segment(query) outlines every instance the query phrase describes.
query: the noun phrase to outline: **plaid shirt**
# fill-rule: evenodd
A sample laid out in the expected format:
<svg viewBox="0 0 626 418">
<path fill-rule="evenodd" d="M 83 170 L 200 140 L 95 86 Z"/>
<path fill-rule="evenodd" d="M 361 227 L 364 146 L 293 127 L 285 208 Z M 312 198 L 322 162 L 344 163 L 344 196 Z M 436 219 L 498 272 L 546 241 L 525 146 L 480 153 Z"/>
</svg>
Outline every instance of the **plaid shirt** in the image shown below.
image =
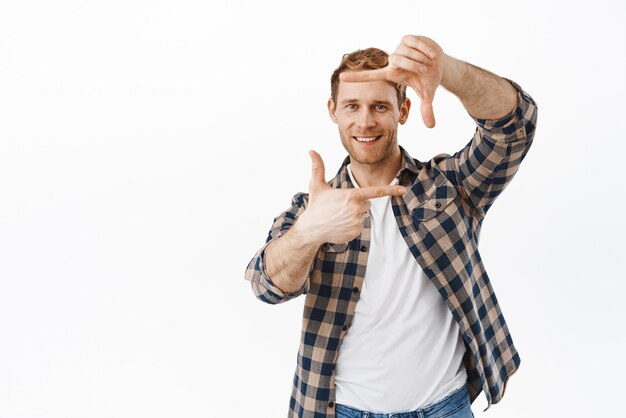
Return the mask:
<svg viewBox="0 0 626 418">
<path fill-rule="evenodd" d="M 502 400 L 508 378 L 519 368 L 520 360 L 478 251 L 478 238 L 482 221 L 487 211 L 512 178 L 530 147 L 535 130 L 537 108 L 533 100 L 517 84 L 511 83 L 518 89 L 518 104 L 512 113 L 498 120 L 476 120 L 477 128 L 472 140 L 461 150 L 453 155 L 440 154 L 425 163 L 412 159 L 402 148 L 402 164 L 397 176 L 399 183 L 411 189 L 404 197 L 392 197 L 392 208 L 400 231 L 413 256 L 439 292 L 460 328 L 466 349 L 463 361 L 468 373 L 467 382 L 472 403 L 484 389 L 489 406 Z M 264 265 L 264 246 L 257 252 L 246 269 L 245 278 L 250 281 L 255 296 L 268 304 L 277 304 L 306 293 L 302 333 L 290 403 L 289 417 L 335 417 L 335 393 L 334 368 L 340 345 L 352 322 L 366 270 L 370 240 L 370 219 L 366 217 L 362 234 L 348 243 L 326 243 L 320 247 L 308 279 L 300 290 L 289 294 L 280 290 L 267 275 Z M 276 218 L 269 233 L 266 244 L 287 232 L 306 208 L 309 195 L 300 192 L 293 197 L 291 207 Z M 347 171 L 348 157 L 330 184 L 334 188 L 353 188 Z"/>
</svg>

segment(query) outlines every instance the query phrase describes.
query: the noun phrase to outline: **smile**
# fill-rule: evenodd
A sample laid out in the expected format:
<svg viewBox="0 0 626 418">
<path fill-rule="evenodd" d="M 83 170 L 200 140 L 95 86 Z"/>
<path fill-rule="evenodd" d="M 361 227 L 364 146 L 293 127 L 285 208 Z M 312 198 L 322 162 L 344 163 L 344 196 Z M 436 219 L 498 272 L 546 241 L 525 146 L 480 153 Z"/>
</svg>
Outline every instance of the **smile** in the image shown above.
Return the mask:
<svg viewBox="0 0 626 418">
<path fill-rule="evenodd" d="M 353 136 L 354 139 L 360 142 L 366 142 L 364 143 L 371 142 L 372 142 L 379 139 L 383 135 L 380 135 L 376 136 Z"/>
</svg>

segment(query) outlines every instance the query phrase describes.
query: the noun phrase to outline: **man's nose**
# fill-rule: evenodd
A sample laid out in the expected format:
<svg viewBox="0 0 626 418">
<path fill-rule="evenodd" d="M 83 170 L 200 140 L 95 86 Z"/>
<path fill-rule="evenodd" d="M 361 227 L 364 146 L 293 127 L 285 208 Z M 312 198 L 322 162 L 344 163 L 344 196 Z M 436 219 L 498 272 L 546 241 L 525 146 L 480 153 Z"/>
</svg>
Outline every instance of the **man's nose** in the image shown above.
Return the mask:
<svg viewBox="0 0 626 418">
<path fill-rule="evenodd" d="M 359 128 L 369 128 L 373 127 L 376 123 L 374 118 L 370 111 L 368 109 L 364 109 L 358 114 L 357 124 Z"/>
</svg>

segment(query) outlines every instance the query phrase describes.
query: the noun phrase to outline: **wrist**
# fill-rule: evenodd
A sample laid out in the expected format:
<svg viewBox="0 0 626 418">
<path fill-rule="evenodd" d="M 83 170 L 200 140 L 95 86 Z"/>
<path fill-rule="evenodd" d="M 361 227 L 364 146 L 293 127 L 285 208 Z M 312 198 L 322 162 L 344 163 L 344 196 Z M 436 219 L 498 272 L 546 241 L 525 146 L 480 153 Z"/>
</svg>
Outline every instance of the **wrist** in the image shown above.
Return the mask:
<svg viewBox="0 0 626 418">
<path fill-rule="evenodd" d="M 315 233 L 320 229 L 313 226 L 309 226 L 306 216 L 306 210 L 289 231 L 291 235 L 294 245 L 304 248 L 305 247 L 312 247 L 317 248 L 324 244 L 325 240 Z"/>
<path fill-rule="evenodd" d="M 466 76 L 467 70 L 466 66 L 467 64 L 459 60 L 444 53 L 443 58 L 442 80 L 441 85 L 446 89 L 460 98 L 466 93 L 464 91 L 468 86 L 467 80 L 463 80 Z"/>
</svg>

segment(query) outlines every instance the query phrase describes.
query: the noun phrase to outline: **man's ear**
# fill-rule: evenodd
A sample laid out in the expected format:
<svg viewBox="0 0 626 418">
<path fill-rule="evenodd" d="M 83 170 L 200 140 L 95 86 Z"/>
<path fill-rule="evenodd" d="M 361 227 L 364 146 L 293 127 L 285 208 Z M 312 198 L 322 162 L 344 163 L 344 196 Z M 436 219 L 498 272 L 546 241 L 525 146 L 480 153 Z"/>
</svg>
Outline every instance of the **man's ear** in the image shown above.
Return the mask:
<svg viewBox="0 0 626 418">
<path fill-rule="evenodd" d="M 334 123 L 338 123 L 335 113 L 336 113 L 336 106 L 332 98 L 329 98 L 327 104 L 328 111 L 331 119 L 332 119 Z"/>
<path fill-rule="evenodd" d="M 411 104 L 410 98 L 406 98 L 400 109 L 400 117 L 399 122 L 400 124 L 404 124 L 407 120 L 409 115 Z"/>
</svg>

